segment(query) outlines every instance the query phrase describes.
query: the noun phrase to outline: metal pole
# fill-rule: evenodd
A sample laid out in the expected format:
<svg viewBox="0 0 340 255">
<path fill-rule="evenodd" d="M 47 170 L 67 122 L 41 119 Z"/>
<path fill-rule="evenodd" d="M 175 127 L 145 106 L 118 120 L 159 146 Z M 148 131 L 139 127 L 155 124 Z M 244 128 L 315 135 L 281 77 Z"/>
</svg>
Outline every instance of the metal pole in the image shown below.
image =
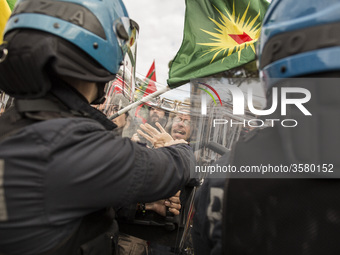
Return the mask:
<svg viewBox="0 0 340 255">
<path fill-rule="evenodd" d="M 140 100 L 131 104 L 120 110 L 116 113 L 109 117 L 110 121 L 111 120 L 117 117 L 134 108 L 148 101 L 153 98 L 157 97 L 157 96 L 166 92 L 170 90 L 170 88 L 168 87 L 163 87 L 155 92 L 145 97 L 144 97 Z"/>
</svg>

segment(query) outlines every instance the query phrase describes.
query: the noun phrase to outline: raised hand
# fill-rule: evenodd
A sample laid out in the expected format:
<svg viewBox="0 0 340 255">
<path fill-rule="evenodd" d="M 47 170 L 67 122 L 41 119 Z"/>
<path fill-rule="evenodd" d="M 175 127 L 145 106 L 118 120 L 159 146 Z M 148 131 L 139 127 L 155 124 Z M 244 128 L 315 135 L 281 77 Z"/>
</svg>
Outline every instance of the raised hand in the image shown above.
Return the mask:
<svg viewBox="0 0 340 255">
<path fill-rule="evenodd" d="M 156 121 L 156 126 L 160 129 L 158 130 L 147 123 L 145 124 L 141 124 L 140 126 L 143 131 L 139 129 L 137 131 L 138 135 L 139 134 L 149 141 L 150 141 L 154 148 L 158 148 L 160 147 L 172 145 L 172 143 L 174 140 L 169 133 L 167 133 L 163 127 L 157 122 Z"/>
</svg>

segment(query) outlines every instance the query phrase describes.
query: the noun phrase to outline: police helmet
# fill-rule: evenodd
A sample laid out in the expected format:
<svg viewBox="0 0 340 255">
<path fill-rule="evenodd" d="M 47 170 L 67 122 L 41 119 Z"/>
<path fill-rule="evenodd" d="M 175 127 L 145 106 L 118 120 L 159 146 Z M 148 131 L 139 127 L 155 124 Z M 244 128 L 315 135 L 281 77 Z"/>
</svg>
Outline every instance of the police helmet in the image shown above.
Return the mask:
<svg viewBox="0 0 340 255">
<path fill-rule="evenodd" d="M 260 75 L 264 79 L 268 90 L 274 83 L 265 81 L 267 80 L 306 76 L 318 73 L 333 72 L 340 69 L 340 35 L 338 32 L 340 28 L 340 2 L 336 0 L 327 0 L 323 1 L 315 0 L 273 0 L 264 18 L 258 50 Z"/>
<path fill-rule="evenodd" d="M 135 22 L 129 19 L 125 6 L 121 0 L 102 0 L 98 1 L 82 0 L 46 0 L 42 1 L 28 0 L 18 0 L 4 31 L 4 42 L 0 49 L 0 71 L 10 75 L 0 78 L 0 89 L 13 96 L 21 98 L 31 98 L 43 96 L 49 90 L 51 86 L 46 78 L 42 80 L 40 71 L 50 65 L 56 74 L 76 78 L 87 81 L 105 83 L 113 79 L 117 73 L 131 44 L 135 43 L 135 36 L 138 26 Z M 15 72 L 20 72 L 19 77 L 25 77 L 24 85 L 22 84 L 23 80 L 16 82 Z M 34 62 L 34 69 L 29 63 L 28 59 Z"/>
</svg>

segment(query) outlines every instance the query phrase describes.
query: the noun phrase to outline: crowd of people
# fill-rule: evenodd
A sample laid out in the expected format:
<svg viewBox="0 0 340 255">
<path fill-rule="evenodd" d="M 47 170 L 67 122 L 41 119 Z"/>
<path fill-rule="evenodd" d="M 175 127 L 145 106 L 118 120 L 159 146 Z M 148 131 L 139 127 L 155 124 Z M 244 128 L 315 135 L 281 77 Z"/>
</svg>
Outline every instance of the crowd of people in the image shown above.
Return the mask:
<svg viewBox="0 0 340 255">
<path fill-rule="evenodd" d="M 118 244 L 120 248 L 120 254 L 146 254 L 147 251 L 152 254 L 161 254 L 165 252 L 169 252 L 179 243 L 180 239 L 178 228 L 183 231 L 182 219 L 178 217 L 181 212 L 186 211 L 181 204 L 187 201 L 180 201 L 180 197 L 181 191 L 180 190 L 172 197 L 148 203 L 139 202 L 117 209 L 120 233 Z M 166 146 L 170 143 L 190 143 L 190 131 L 191 127 L 190 118 L 190 111 L 186 114 L 166 111 L 159 105 L 146 105 L 144 106 L 145 122 L 135 113 L 135 109 L 126 112 L 117 117 L 112 120 L 117 126 L 118 131 L 114 130 L 114 134 L 130 138 L 134 142 L 151 149 L 157 149 Z M 115 111 L 105 111 L 108 117 L 128 106 L 128 100 L 120 93 L 111 96 L 110 105 L 101 105 L 97 108 L 105 112 L 104 108 L 115 109 Z"/>
<path fill-rule="evenodd" d="M 340 232 L 340 202 L 338 194 L 339 148 L 339 85 L 340 55 L 338 34 L 340 3 L 331 0 L 315 1 L 273 0 L 263 22 L 258 52 L 259 67 L 269 108 L 274 100 L 271 89 L 302 88 L 310 91 L 313 96 L 307 105 L 313 116 L 301 115 L 301 102 L 296 109 L 292 103 L 284 116 L 297 120 L 299 126 L 292 128 L 278 126 L 244 132 L 226 157 L 222 156 L 215 164 L 236 166 L 267 165 L 332 166 L 328 174 L 324 171 L 306 171 L 298 177 L 291 175 L 280 178 L 251 178 L 230 173 L 219 179 L 205 179 L 195 195 L 195 211 L 191 236 L 193 250 L 178 250 L 177 236 L 183 222 L 174 219 L 186 210 L 193 186 L 200 184 L 189 174 L 196 160 L 190 144 L 194 131 L 189 111 L 167 111 L 159 105 L 145 104 L 147 111 L 145 121 L 137 117 L 135 110 L 127 111 L 112 120 L 108 118 L 129 105 L 129 100 L 120 92 L 105 98 L 105 84 L 115 79 L 119 69 L 126 64 L 125 58 L 131 56 L 129 50 L 133 45 L 140 26 L 129 17 L 122 0 L 84 1 L 67 0 L 53 1 L 18 0 L 4 32 L 4 42 L 0 47 L 0 91 L 0 255 L 47 255 L 82 254 L 93 255 L 194 254 L 199 255 L 216 254 L 338 254 L 340 250 L 337 238 Z M 266 118 L 279 119 L 281 113 L 274 112 Z M 288 106 L 288 102 L 280 102 L 281 107 Z"/>
</svg>

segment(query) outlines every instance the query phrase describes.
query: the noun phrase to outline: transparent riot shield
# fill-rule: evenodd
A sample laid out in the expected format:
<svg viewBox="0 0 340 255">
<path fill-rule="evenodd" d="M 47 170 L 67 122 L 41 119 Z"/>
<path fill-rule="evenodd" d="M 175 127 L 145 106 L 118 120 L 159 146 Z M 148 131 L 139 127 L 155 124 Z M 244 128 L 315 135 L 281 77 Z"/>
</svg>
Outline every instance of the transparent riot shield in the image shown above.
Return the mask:
<svg viewBox="0 0 340 255">
<path fill-rule="evenodd" d="M 132 95 L 123 89 L 122 81 L 117 80 L 110 82 L 107 86 L 108 95 L 105 104 L 99 107 L 109 117 L 139 100 L 149 97 L 149 99 L 122 114 L 118 118 L 124 118 L 122 122 L 117 122 L 117 118 L 113 118 L 118 127 L 116 133 L 151 149 L 157 148 L 152 139 L 152 133 L 144 137 L 141 133 L 148 134 L 140 125 L 149 125 L 162 133 L 162 129 L 175 139 L 184 139 L 192 147 L 198 164 L 191 169 L 202 169 L 206 166 L 211 165 L 223 155 L 228 155 L 241 135 L 254 128 L 262 128 L 266 126 L 258 124 L 258 117 L 249 110 L 248 92 L 253 91 L 251 95 L 252 106 L 258 109 L 265 107 L 264 95 L 260 93 L 258 79 L 230 78 L 221 78 L 217 79 L 214 77 L 194 80 L 190 83 L 154 97 L 149 96 L 154 93 L 167 87 L 137 74 L 136 79 L 135 93 Z M 190 231 L 193 223 L 195 187 L 182 207 L 180 216 L 173 217 L 169 214 L 163 216 L 151 211 L 136 212 L 135 218 L 129 221 L 127 228 L 124 221 L 120 221 L 120 228 L 123 233 L 131 235 L 147 241 L 154 245 L 152 249 L 162 251 L 166 250 L 170 254 L 193 254 L 193 248 Z M 205 171 L 198 171 L 192 175 L 202 181 L 206 178 L 217 176 Z M 241 112 L 235 112 L 235 108 Z"/>
<path fill-rule="evenodd" d="M 192 136 L 191 131 L 190 98 L 190 84 L 167 92 L 154 97 L 150 96 L 159 91 L 166 91 L 167 86 L 161 84 L 137 74 L 136 79 L 135 93 L 132 95 L 122 88 L 122 80 L 117 79 L 111 82 L 106 85 L 106 102 L 97 108 L 104 112 L 109 118 L 121 110 L 129 108 L 129 106 L 146 98 L 148 99 L 116 117 L 111 119 L 118 126 L 114 131 L 117 135 L 128 138 L 135 142 L 150 149 L 157 149 L 160 144 L 155 144 L 152 138 L 152 134 L 140 127 L 147 126 L 154 128 L 158 132 L 165 132 L 175 139 L 182 139 L 186 141 L 190 144 Z M 181 239 L 189 209 L 190 200 L 188 199 L 182 205 L 181 214 L 176 216 L 168 211 L 163 215 L 151 210 L 146 210 L 143 212 L 136 210 L 133 219 L 126 220 L 121 214 L 124 214 L 124 207 L 118 212 L 120 229 L 122 233 L 148 241 L 153 252 L 169 251 L 169 254 L 177 254 L 179 245 Z M 132 205 L 133 208 L 140 208 L 136 205 Z"/>
<path fill-rule="evenodd" d="M 253 113 L 248 108 L 264 109 L 266 103 L 264 94 L 258 78 L 220 78 L 210 77 L 206 78 L 196 79 L 191 81 L 191 113 L 193 120 L 195 142 L 191 144 L 196 152 L 198 164 L 195 173 L 199 175 L 201 180 L 207 177 L 218 178 L 222 176 L 217 173 L 209 172 L 205 166 L 212 164 L 223 155 L 227 156 L 242 133 L 246 133 L 252 129 L 266 126 L 266 124 Z"/>
<path fill-rule="evenodd" d="M 239 140 L 240 136 L 255 128 L 265 128 L 266 126 L 256 115 L 251 112 L 252 106 L 258 109 L 263 109 L 266 103 L 263 91 L 258 78 L 242 77 L 235 77 L 231 78 L 221 77 L 209 77 L 191 80 L 191 114 L 192 136 L 191 145 L 194 151 L 197 160 L 196 165 L 192 168 L 191 176 L 199 178 L 202 184 L 206 178 L 226 178 L 225 171 L 219 172 L 217 167 L 213 164 L 223 156 L 225 162 L 230 155 L 236 142 Z M 179 250 L 186 252 L 183 254 L 193 254 L 190 244 L 192 239 L 191 232 L 193 225 L 193 215 L 195 214 L 194 203 L 199 197 L 195 198 L 196 192 L 199 187 L 195 187 L 193 191 L 192 200 L 186 218 L 186 225 L 181 240 Z M 207 203 L 206 208 L 200 208 L 207 211 L 209 206 Z M 225 170 L 222 166 L 220 169 Z"/>
</svg>

